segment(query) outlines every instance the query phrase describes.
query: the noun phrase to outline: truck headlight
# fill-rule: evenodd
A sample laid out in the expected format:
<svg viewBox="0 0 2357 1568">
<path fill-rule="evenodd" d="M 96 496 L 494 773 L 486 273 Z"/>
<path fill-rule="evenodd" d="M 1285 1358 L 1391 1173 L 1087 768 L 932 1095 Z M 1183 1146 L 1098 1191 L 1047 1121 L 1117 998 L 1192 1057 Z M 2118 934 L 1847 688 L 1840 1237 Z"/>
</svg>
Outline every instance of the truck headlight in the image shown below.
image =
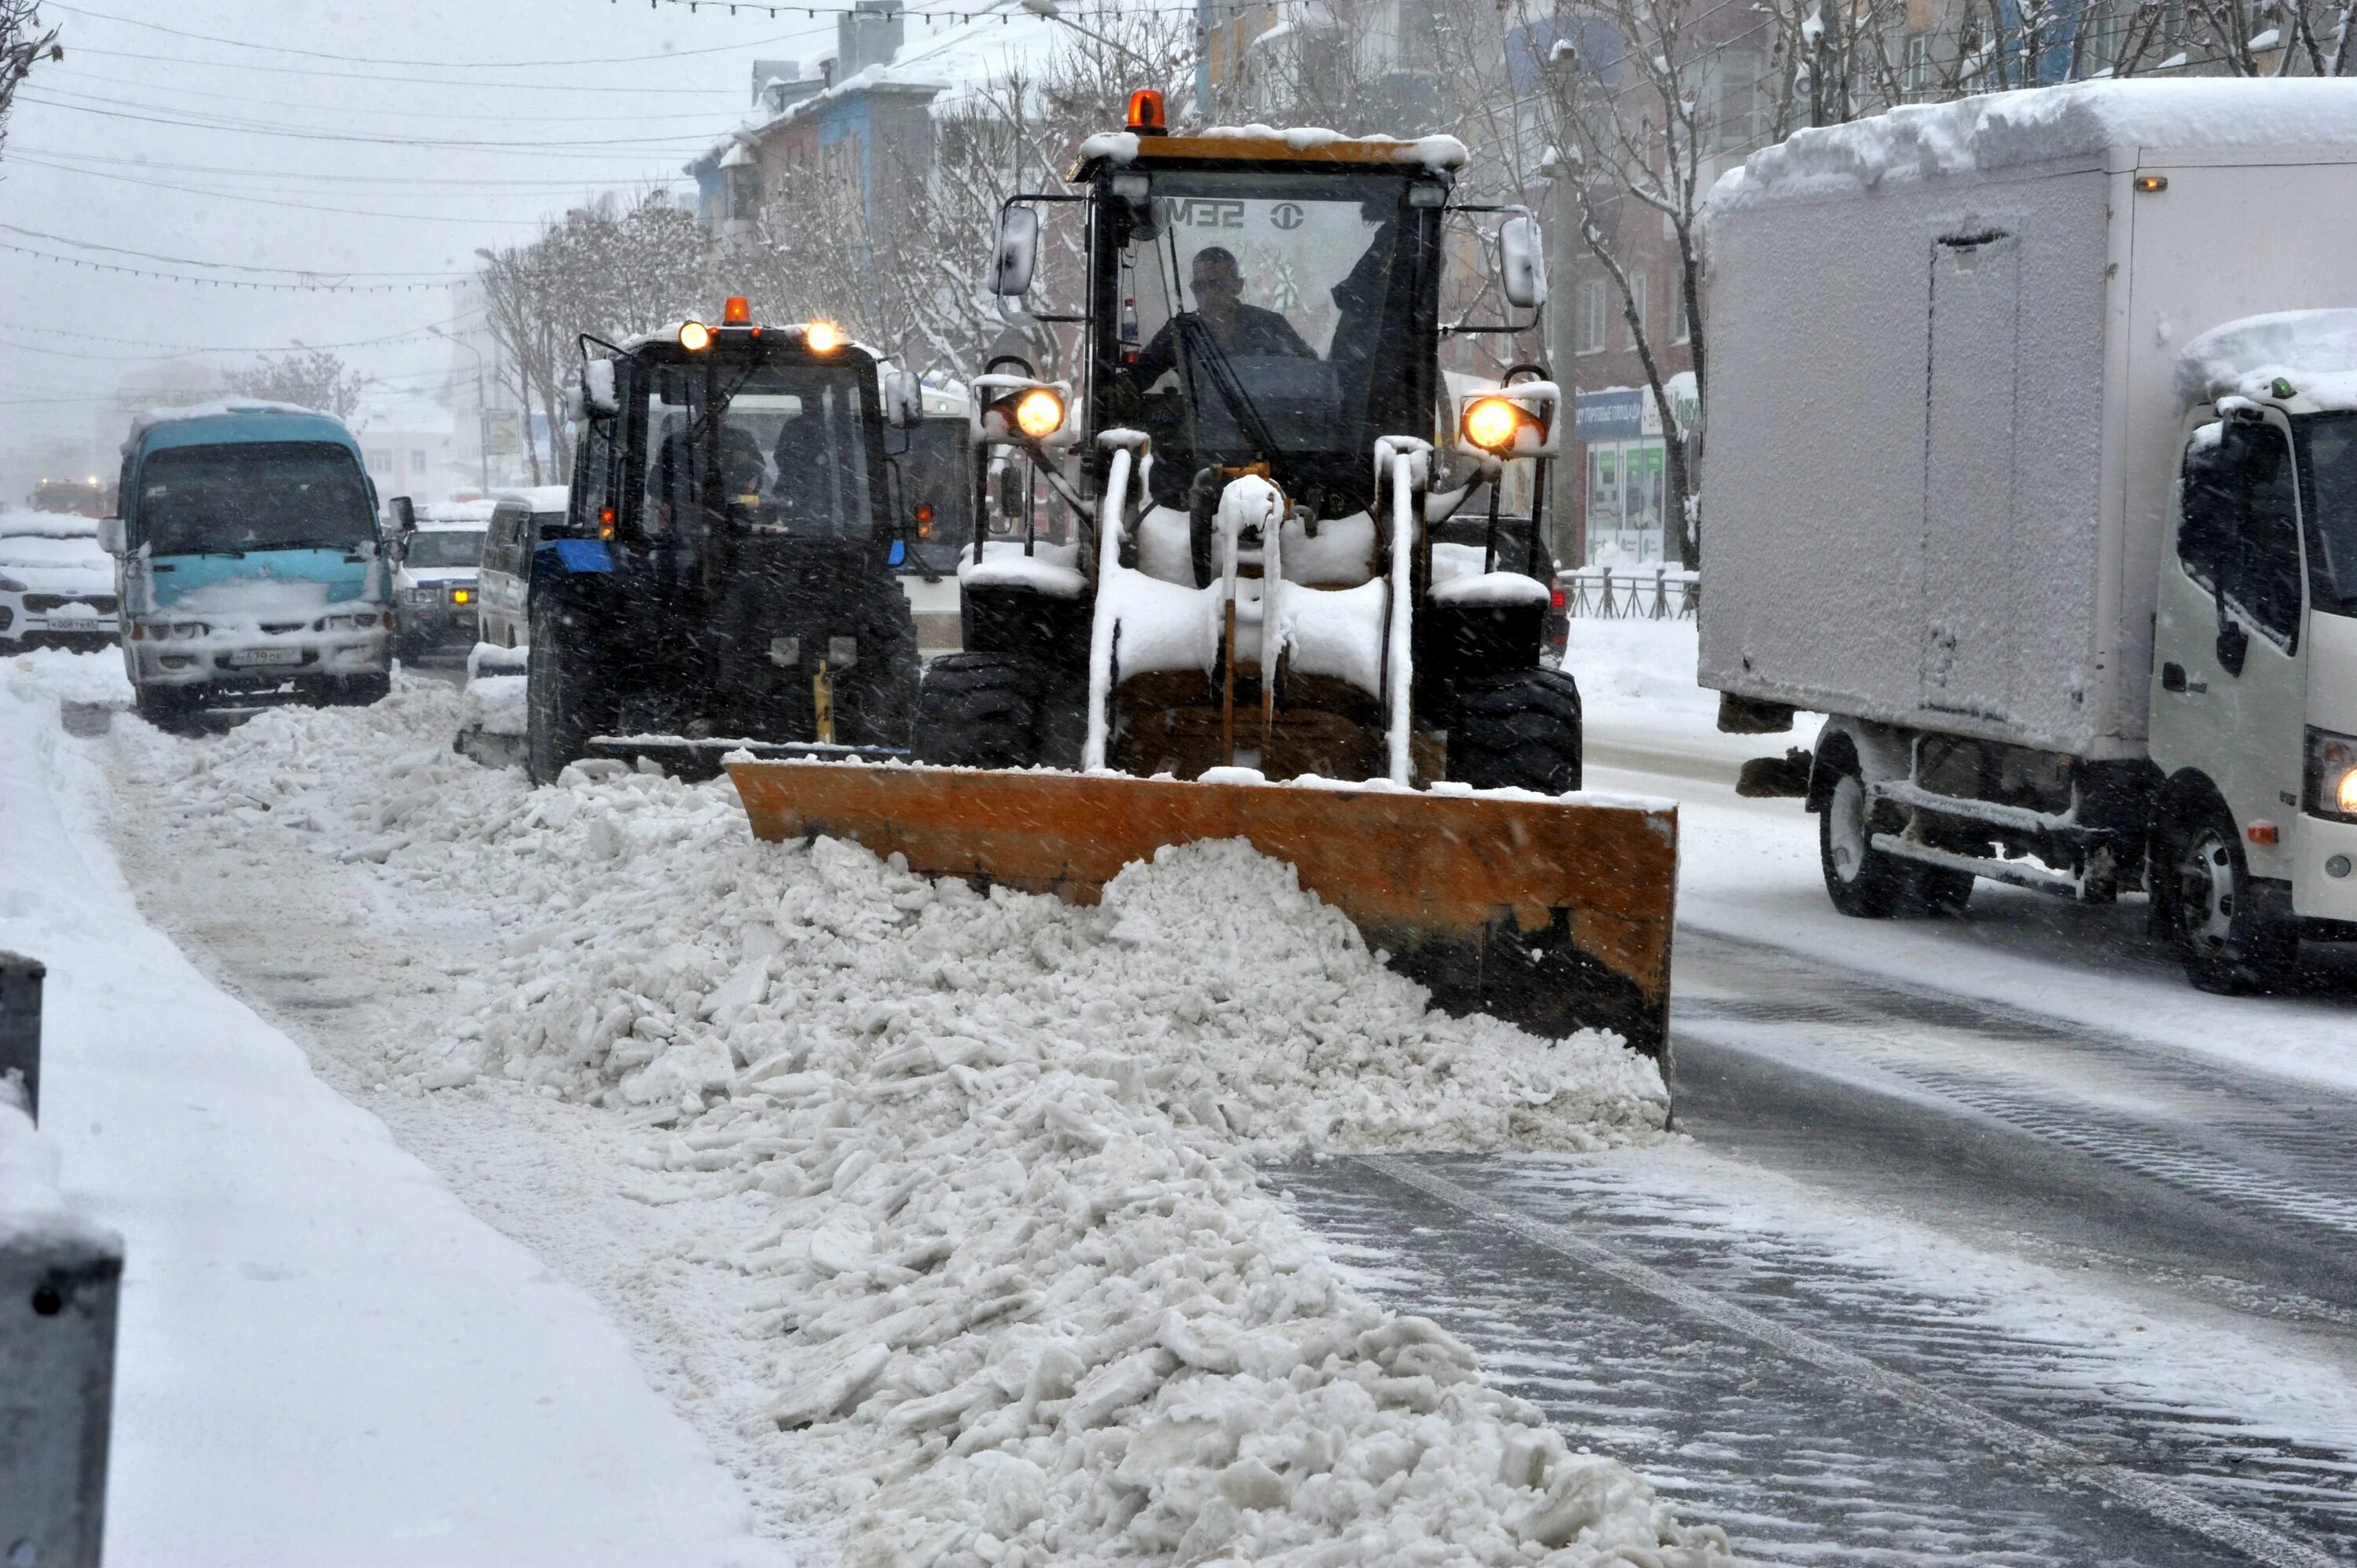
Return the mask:
<svg viewBox="0 0 2357 1568">
<path fill-rule="evenodd" d="M 323 618 L 317 625 L 317 629 L 324 631 L 339 631 L 373 628 L 380 618 L 375 611 L 367 612 L 332 615 Z"/>
<path fill-rule="evenodd" d="M 2313 816 L 2357 822 L 2357 737 L 2310 727 L 2307 731 L 2303 811 Z"/>
<path fill-rule="evenodd" d="M 0 574 L 0 591 L 14 592 L 27 591 L 27 586 L 24 582 L 4 574 Z"/>
<path fill-rule="evenodd" d="M 439 595 L 436 590 L 429 587 L 408 587 L 400 590 L 400 599 L 403 604 L 413 607 L 427 607 L 438 602 Z"/>
</svg>

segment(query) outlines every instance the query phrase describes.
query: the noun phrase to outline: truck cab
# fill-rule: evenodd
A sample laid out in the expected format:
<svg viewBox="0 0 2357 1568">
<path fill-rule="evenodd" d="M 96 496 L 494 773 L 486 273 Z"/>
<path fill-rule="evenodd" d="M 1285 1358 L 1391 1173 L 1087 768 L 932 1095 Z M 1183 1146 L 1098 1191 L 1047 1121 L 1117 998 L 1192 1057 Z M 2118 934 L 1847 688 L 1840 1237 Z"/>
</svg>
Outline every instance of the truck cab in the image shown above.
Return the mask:
<svg viewBox="0 0 2357 1568">
<path fill-rule="evenodd" d="M 2190 343 L 2178 360 L 2180 450 L 2172 534 L 2160 564 L 2150 701 L 2152 760 L 2164 781 L 2151 868 L 2157 914 L 2169 923 L 2201 980 L 2257 982 L 2287 968 L 2298 938 L 2357 940 L 2357 310 L 2287 312 L 2226 324 Z"/>
<path fill-rule="evenodd" d="M 101 542 L 115 556 L 125 664 L 142 714 L 160 724 L 186 719 L 220 700 L 371 703 L 390 689 L 393 547 L 379 525 L 377 499 L 352 434 L 332 415 L 284 404 L 234 402 L 153 412 L 135 422 L 124 449 L 119 516 L 102 521 Z"/>
</svg>

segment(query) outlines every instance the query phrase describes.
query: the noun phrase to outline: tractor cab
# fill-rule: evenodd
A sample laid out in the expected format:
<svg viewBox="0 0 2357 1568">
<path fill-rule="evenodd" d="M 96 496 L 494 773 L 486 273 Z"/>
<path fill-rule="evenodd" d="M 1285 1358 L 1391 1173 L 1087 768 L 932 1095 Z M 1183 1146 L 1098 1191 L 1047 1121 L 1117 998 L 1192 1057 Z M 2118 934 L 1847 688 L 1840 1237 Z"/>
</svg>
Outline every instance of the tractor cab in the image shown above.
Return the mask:
<svg viewBox="0 0 2357 1568">
<path fill-rule="evenodd" d="M 695 321 L 616 346 L 586 359 L 577 399 L 581 427 L 565 534 L 536 547 L 530 596 L 533 771 L 547 777 L 578 756 L 646 757 L 689 772 L 710 772 L 726 748 L 748 742 L 895 751 L 904 745 L 917 675 L 914 628 L 892 572 L 907 549 L 908 522 L 892 507 L 894 456 L 907 446 L 910 378 L 880 376 L 877 357 L 823 321 L 778 328 L 753 324 L 743 299 L 731 298 L 717 328 Z"/>
</svg>

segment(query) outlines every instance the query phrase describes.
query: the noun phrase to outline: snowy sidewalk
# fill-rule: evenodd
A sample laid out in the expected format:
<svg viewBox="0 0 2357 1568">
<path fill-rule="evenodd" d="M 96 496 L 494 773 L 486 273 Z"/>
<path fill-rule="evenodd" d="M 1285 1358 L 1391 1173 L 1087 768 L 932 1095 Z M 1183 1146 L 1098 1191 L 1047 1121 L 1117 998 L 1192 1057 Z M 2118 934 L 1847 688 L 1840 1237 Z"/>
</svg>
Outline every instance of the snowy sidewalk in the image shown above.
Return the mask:
<svg viewBox="0 0 2357 1568">
<path fill-rule="evenodd" d="M 0 664 L 0 943 L 48 963 L 42 1126 L 63 1146 L 62 1187 L 127 1241 L 107 1537 L 110 1563 L 785 1564 L 784 1550 L 744 1534 L 744 1495 L 645 1377 L 593 1304 L 471 1215 L 371 1118 L 317 1080 L 292 1042 L 208 983 L 139 913 L 91 813 L 102 779 L 61 736 L 55 705 L 9 688 L 24 663 Z"/>
</svg>

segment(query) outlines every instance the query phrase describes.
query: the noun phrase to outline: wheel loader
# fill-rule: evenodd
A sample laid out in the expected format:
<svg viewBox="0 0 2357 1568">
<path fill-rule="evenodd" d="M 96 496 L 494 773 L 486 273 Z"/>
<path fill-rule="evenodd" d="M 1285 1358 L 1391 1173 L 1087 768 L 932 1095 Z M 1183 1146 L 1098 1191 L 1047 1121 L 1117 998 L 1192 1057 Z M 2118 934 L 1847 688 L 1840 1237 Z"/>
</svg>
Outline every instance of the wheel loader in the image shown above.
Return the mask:
<svg viewBox="0 0 2357 1568">
<path fill-rule="evenodd" d="M 917 641 L 909 607 L 891 574 L 909 543 L 898 507 L 894 452 L 921 412 L 913 377 L 879 374 L 877 358 L 824 322 L 773 328 L 753 324 L 745 299 L 731 297 L 717 327 L 694 321 L 618 346 L 587 341 L 577 406 L 581 429 L 565 536 L 543 540 L 533 552 L 528 595 L 527 768 L 540 783 L 584 756 L 650 760 L 687 776 L 712 776 L 726 753 L 903 757 L 918 685 Z"/>
<path fill-rule="evenodd" d="M 1447 1008 L 1490 1011 L 1544 1033 L 1606 1026 L 1648 1053 L 1664 1049 L 1675 822 L 1670 806 L 1581 799 L 1580 702 L 1574 680 L 1540 659 L 1553 584 L 1538 515 L 1499 516 L 1510 465 L 1543 497 L 1560 395 L 1539 366 L 1521 366 L 1450 408 L 1440 349 L 1454 331 L 1528 332 L 1544 298 L 1541 241 L 1527 211 L 1458 203 L 1461 144 L 1265 131 L 1168 135 L 1158 96 L 1134 94 L 1126 130 L 1088 139 L 1064 192 L 1013 197 L 1002 211 L 991 285 L 1014 300 L 1033 292 L 1044 207 L 1071 202 L 1086 216 L 1083 299 L 1032 319 L 1076 329 L 1079 390 L 1006 356 L 971 381 L 976 475 L 1024 464 L 1072 523 L 1063 541 L 992 536 L 979 522 L 960 563 L 963 650 L 928 666 L 907 768 L 731 764 L 760 834 L 845 833 L 917 867 L 1090 897 L 1125 864 L 1197 837 L 1242 837 L 1283 860 Z M 1462 278 L 1468 227 L 1493 222 L 1498 271 L 1488 293 L 1523 318 L 1480 327 L 1443 305 L 1478 297 Z"/>
</svg>

